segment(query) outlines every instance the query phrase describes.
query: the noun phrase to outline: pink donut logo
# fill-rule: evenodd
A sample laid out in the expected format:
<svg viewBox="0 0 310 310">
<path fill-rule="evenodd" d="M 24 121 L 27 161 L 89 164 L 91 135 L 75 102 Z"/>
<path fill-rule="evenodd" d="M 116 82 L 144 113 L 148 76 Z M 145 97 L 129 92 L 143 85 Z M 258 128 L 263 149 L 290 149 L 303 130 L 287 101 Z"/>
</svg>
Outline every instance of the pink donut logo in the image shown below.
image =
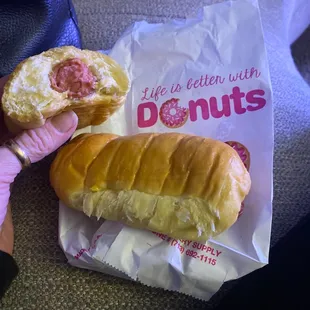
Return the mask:
<svg viewBox="0 0 310 310">
<path fill-rule="evenodd" d="M 225 142 L 225 143 L 231 146 L 238 154 L 245 166 L 247 170 L 249 170 L 250 164 L 250 154 L 246 147 L 242 144 L 238 142 L 232 141 Z"/>
<path fill-rule="evenodd" d="M 232 147 L 238 154 L 245 166 L 248 171 L 249 171 L 250 165 L 250 154 L 247 148 L 242 144 L 238 142 L 232 141 L 230 141 L 225 142 L 225 143 Z M 239 218 L 242 214 L 244 210 L 244 202 L 242 202 L 238 217 Z"/>
<path fill-rule="evenodd" d="M 171 128 L 178 128 L 184 125 L 186 122 L 188 118 L 189 114 L 189 109 L 181 107 L 178 105 L 179 99 L 175 98 L 171 98 L 173 99 L 168 100 L 162 104 L 162 105 L 159 112 L 159 116 L 161 121 L 166 127 Z"/>
</svg>

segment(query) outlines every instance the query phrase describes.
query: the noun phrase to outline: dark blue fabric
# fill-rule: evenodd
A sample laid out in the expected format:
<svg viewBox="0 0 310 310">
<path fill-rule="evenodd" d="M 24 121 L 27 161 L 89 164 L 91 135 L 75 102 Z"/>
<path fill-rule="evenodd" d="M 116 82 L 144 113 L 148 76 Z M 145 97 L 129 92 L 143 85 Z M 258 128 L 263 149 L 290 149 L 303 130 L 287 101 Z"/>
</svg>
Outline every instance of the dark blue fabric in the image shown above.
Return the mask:
<svg viewBox="0 0 310 310">
<path fill-rule="evenodd" d="M 0 0 L 0 7 L 0 77 L 11 73 L 19 62 L 30 56 L 34 55 L 56 46 L 71 45 L 81 48 L 81 42 L 79 29 L 77 25 L 77 20 L 74 8 L 70 0 Z"/>
</svg>

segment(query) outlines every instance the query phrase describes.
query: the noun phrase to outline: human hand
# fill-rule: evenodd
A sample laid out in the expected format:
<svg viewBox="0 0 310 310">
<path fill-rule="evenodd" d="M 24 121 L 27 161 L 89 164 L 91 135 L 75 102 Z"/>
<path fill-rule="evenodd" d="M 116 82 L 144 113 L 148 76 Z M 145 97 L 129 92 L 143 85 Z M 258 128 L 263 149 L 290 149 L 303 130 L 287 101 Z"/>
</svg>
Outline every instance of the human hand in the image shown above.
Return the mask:
<svg viewBox="0 0 310 310">
<path fill-rule="evenodd" d="M 39 161 L 56 150 L 70 138 L 76 129 L 78 122 L 78 118 L 74 112 L 68 111 L 48 120 L 42 127 L 24 131 L 16 137 L 12 137 L 8 132 L 4 124 L 3 115 L 0 115 L 0 145 L 6 139 L 11 138 L 24 152 L 29 158 L 31 163 L 35 163 Z M 15 177 L 18 175 L 22 168 L 21 163 L 13 152 L 5 146 L 0 146 L 0 250 L 12 254 L 13 248 L 13 228 L 10 208 L 8 208 L 10 195 L 10 187 L 14 181 Z M 0 96 L 2 96 L 2 90 L 7 78 L 2 78 L 0 81 Z"/>
</svg>

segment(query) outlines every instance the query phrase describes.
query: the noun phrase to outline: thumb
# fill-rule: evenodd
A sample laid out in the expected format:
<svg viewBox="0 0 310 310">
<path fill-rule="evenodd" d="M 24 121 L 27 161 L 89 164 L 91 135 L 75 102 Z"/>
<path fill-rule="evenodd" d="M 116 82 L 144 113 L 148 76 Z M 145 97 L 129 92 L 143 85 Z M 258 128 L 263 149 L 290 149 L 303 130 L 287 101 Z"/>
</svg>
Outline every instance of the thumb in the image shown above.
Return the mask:
<svg viewBox="0 0 310 310">
<path fill-rule="evenodd" d="M 25 131 L 14 139 L 18 144 L 26 153 L 29 157 L 32 164 L 39 161 L 56 150 L 70 138 L 76 129 L 78 122 L 78 118 L 76 114 L 72 111 L 67 111 L 52 118 L 47 120 L 45 124 L 41 127 Z"/>
<path fill-rule="evenodd" d="M 68 140 L 74 132 L 78 123 L 78 116 L 72 111 L 68 111 L 46 121 L 46 122 L 42 127 L 24 131 L 14 139 L 17 143 L 28 156 L 30 158 L 31 164 L 41 160 L 46 156 L 53 152 Z M 0 229 L 4 220 L 10 195 L 10 185 L 14 180 L 14 179 L 21 169 L 20 163 L 14 154 L 6 148 L 0 147 L 0 225 Z"/>
</svg>

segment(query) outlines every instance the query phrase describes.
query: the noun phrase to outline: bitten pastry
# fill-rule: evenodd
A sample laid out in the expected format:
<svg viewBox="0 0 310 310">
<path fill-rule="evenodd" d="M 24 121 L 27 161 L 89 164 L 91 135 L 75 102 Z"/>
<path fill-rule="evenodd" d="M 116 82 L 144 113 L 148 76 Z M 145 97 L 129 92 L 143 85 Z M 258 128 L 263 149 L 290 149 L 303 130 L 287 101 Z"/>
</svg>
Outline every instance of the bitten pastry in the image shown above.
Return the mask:
<svg viewBox="0 0 310 310">
<path fill-rule="evenodd" d="M 129 88 L 129 79 L 125 71 L 111 58 L 99 52 L 87 50 L 82 50 L 72 46 L 65 46 L 52 49 L 26 59 L 17 66 L 5 86 L 2 101 L 2 105 L 9 131 L 34 128 L 43 125 L 46 119 L 66 110 L 74 110 L 77 114 L 79 119 L 78 128 L 82 128 L 91 125 L 99 125 L 120 108 L 125 101 Z"/>
<path fill-rule="evenodd" d="M 51 167 L 50 174 L 51 184 L 59 198 L 69 207 L 82 211 L 89 216 L 94 216 L 121 222 L 130 226 L 166 234 L 174 238 L 204 241 L 221 233 L 233 225 L 237 219 L 241 203 L 250 191 L 251 180 L 248 172 L 236 151 L 228 145 L 222 142 L 197 136 L 177 133 L 145 133 L 131 136 L 119 136 L 111 134 L 81 134 L 60 149 Z"/>
</svg>

